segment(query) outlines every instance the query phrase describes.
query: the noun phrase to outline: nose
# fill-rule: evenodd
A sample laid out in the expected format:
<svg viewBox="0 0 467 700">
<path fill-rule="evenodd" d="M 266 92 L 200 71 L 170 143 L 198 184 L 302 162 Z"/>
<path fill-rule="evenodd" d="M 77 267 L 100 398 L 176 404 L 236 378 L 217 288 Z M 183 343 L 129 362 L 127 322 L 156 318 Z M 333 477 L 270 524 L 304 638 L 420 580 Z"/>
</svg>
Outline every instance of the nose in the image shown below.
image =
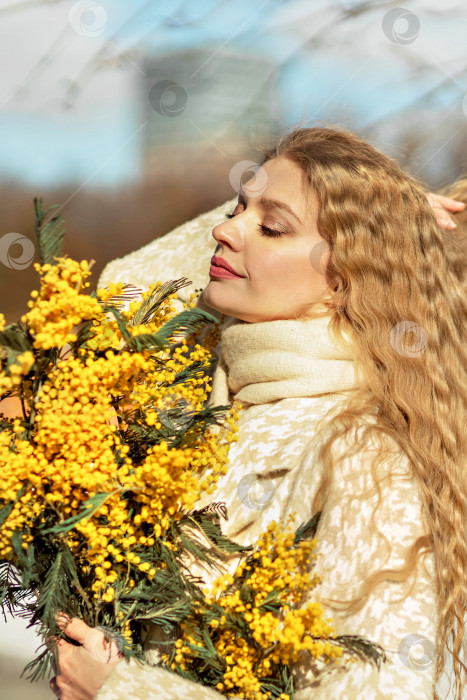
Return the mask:
<svg viewBox="0 0 467 700">
<path fill-rule="evenodd" d="M 212 234 L 218 245 L 227 247 L 234 251 L 238 251 L 241 249 L 243 237 L 238 225 L 231 220 L 219 224 L 212 229 Z"/>
</svg>

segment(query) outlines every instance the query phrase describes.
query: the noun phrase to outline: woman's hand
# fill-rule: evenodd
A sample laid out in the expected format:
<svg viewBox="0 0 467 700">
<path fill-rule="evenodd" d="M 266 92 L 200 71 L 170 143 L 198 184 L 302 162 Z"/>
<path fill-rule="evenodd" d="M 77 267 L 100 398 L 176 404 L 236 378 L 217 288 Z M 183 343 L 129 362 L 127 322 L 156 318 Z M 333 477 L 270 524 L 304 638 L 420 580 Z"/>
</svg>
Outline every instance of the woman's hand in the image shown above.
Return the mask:
<svg viewBox="0 0 467 700">
<path fill-rule="evenodd" d="M 465 208 L 465 204 L 463 202 L 430 192 L 426 195 L 429 203 L 433 210 L 434 215 L 439 226 L 444 229 L 451 230 L 457 226 L 451 217 L 450 217 L 448 212 L 457 212 L 461 211 Z"/>
<path fill-rule="evenodd" d="M 69 618 L 61 614 L 57 619 L 58 626 L 66 632 L 67 636 L 79 642 L 82 646 L 74 646 L 63 639 L 59 640 L 56 647 L 58 654 L 60 674 L 50 680 L 50 686 L 53 693 L 62 700 L 92 700 L 112 670 L 122 659 L 117 646 L 114 641 L 106 641 L 104 633 L 98 629 L 92 628 L 78 618 Z"/>
</svg>

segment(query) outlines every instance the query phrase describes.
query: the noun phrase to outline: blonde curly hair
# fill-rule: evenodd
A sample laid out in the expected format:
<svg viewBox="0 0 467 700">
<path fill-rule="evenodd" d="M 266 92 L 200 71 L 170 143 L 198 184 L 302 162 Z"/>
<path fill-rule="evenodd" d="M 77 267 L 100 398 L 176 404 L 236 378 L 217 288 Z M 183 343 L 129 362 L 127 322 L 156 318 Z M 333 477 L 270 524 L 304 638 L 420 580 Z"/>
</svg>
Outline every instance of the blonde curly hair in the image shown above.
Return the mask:
<svg viewBox="0 0 467 700">
<path fill-rule="evenodd" d="M 409 459 L 422 498 L 426 535 L 414 542 L 403 569 L 377 571 L 366 580 L 358 599 L 346 602 L 349 611 L 362 607 L 368 594 L 381 580 L 402 580 L 412 575 L 423 552 L 433 551 L 439 616 L 435 681 L 439 679 L 446 662 L 446 648 L 452 653 L 456 698 L 461 700 L 466 668 L 461 658 L 467 598 L 467 543 L 465 533 L 467 494 L 465 413 L 466 415 L 465 264 L 467 213 L 455 214 L 460 226 L 449 234 L 439 227 L 426 197 L 426 187 L 401 169 L 398 164 L 352 133 L 334 128 L 297 128 L 283 133 L 274 146 L 264 150 L 262 164 L 279 155 L 301 166 L 307 183 L 319 202 L 318 225 L 321 236 L 328 242 L 330 253 L 326 271 L 337 287 L 326 311 L 331 311 L 331 329 L 351 337 L 357 348 L 357 362 L 364 378 L 363 385 L 340 414 L 331 419 L 331 434 L 321 451 L 326 473 L 314 503 L 315 511 L 322 508 L 333 472 L 332 446 L 335 441 L 361 425 L 368 413 L 378 418 L 361 433 L 363 446 L 371 431 L 390 436 Z M 467 201 L 467 180 L 462 180 L 442 192 Z M 382 448 L 377 459 L 384 460 L 385 454 Z M 409 344 L 410 332 L 415 343 Z"/>
</svg>

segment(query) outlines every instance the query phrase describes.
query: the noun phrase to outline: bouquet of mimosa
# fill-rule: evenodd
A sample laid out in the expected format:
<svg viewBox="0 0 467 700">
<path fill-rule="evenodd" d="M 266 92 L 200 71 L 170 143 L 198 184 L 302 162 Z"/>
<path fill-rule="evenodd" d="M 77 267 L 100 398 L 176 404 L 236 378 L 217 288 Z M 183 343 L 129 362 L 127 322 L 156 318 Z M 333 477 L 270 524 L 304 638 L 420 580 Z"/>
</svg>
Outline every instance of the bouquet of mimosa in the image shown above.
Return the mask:
<svg viewBox="0 0 467 700">
<path fill-rule="evenodd" d="M 379 663 L 381 654 L 373 645 L 332 637 L 332 628 L 321 620 L 320 606 L 300 611 L 295 588 L 314 582 L 305 571 L 311 544 L 300 541 L 311 532 L 308 525 L 289 542 L 267 534 L 259 549 L 243 547 L 223 536 L 219 522 L 226 514 L 222 502 L 195 509 L 200 495 L 213 493 L 220 475 L 227 471 L 229 444 L 236 439 L 237 406 L 208 407 L 211 365 L 218 334 L 214 318 L 190 304 L 178 314 L 173 305 L 174 295 L 188 280 L 156 283 L 144 292 L 122 282 L 87 294 L 90 265 L 62 255 L 63 221 L 35 201 L 40 287 L 30 295 L 29 309 L 18 322 L 7 326 L 0 321 L 0 401 L 15 398 L 21 411 L 17 418 L 9 418 L 0 412 L 0 602 L 11 614 L 24 616 L 44 635 L 63 635 L 55 619 L 59 611 L 84 619 L 90 626 L 103 628 L 116 641 L 123 656 L 145 659 L 140 636 L 141 625 L 153 624 L 180 638 L 163 659 L 169 669 L 230 694 L 241 690 L 247 698 L 293 696 L 289 663 L 295 657 L 292 649 L 307 648 L 330 660 L 343 652 L 363 653 Z M 190 572 L 187 562 L 191 556 L 214 565 L 233 555 L 240 558 L 236 576 L 222 581 L 210 597 Z M 46 674 L 54 652 L 49 643 L 27 667 L 33 679 Z M 282 556 L 287 556 L 299 576 L 281 580 L 276 569 Z M 233 670 L 240 653 L 245 674 Z M 275 570 L 276 585 L 263 587 Z M 202 341 L 198 333 L 211 324 Z"/>
</svg>

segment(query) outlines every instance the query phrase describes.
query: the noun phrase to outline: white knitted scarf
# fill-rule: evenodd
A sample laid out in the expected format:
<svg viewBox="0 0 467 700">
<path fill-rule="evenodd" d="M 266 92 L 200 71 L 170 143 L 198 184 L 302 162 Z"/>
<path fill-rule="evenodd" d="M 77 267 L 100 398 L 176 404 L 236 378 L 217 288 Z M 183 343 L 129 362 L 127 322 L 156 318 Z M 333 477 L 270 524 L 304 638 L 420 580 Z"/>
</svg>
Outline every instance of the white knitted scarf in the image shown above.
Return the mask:
<svg viewBox="0 0 467 700">
<path fill-rule="evenodd" d="M 220 359 L 214 378 L 210 401 L 212 405 L 227 404 L 235 398 L 241 400 L 243 404 L 264 404 L 286 398 L 307 397 L 344 391 L 357 388 L 359 384 L 351 347 L 349 340 L 341 341 L 334 337 L 329 326 L 330 316 L 307 320 L 283 320 L 255 323 L 247 323 L 234 319 L 225 326 L 222 334 Z"/>
</svg>

